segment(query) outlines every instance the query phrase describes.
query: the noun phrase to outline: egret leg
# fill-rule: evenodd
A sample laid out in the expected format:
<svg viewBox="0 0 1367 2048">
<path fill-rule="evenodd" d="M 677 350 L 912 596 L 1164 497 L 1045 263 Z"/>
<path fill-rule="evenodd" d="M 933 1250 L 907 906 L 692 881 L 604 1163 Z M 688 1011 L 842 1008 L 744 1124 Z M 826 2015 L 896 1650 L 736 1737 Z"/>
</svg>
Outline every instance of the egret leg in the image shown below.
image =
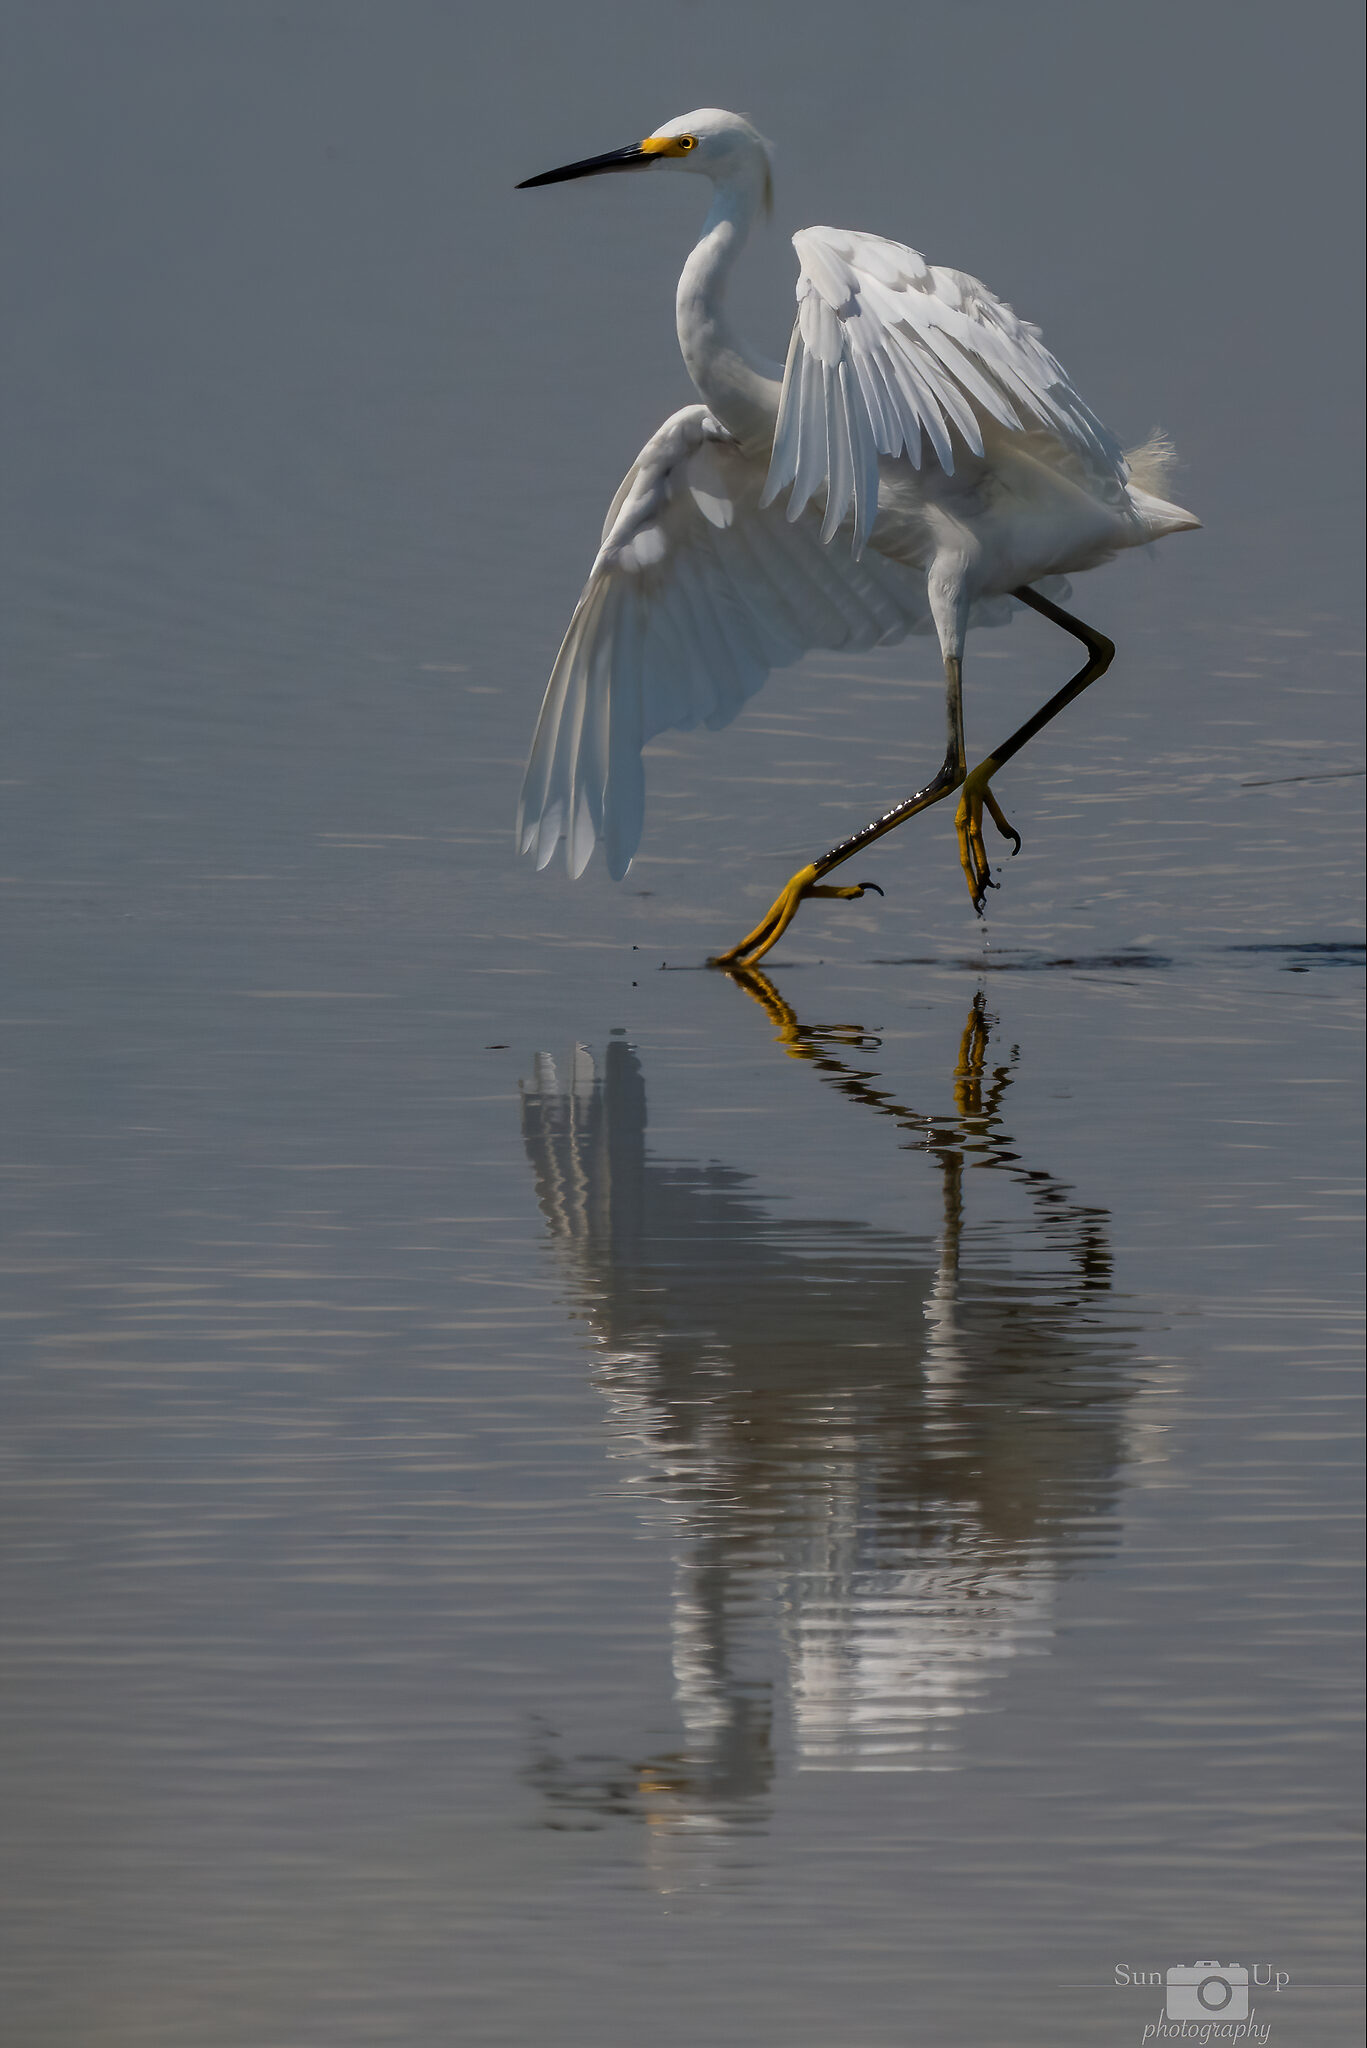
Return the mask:
<svg viewBox="0 0 1367 2048">
<path fill-rule="evenodd" d="M 991 756 L 968 773 L 963 784 L 955 818 L 960 860 L 975 910 L 981 915 L 986 889 L 999 886 L 991 878 L 990 865 L 982 833 L 982 816 L 985 808 L 1000 833 L 1013 842 L 1012 853 L 1018 852 L 1022 843 L 1021 837 L 1005 816 L 989 786 L 989 778 L 1002 765 L 997 757 Z"/>
<path fill-rule="evenodd" d="M 1115 654 L 1114 644 L 1102 634 L 1024 585 L 1011 595 L 1079 639 L 1089 651 L 1085 666 L 1006 741 L 965 776 L 955 822 L 962 866 L 975 909 L 980 915 L 987 888 L 993 885 L 982 833 L 982 815 L 985 808 L 999 831 L 1013 842 L 1013 855 L 1020 850 L 1021 838 L 1005 817 L 989 785 L 991 777 L 1086 688 L 1106 672 Z"/>
<path fill-rule="evenodd" d="M 709 964 L 725 968 L 755 966 L 786 931 L 802 902 L 814 897 L 858 899 L 870 888 L 883 893 L 875 882 L 836 887 L 823 885 L 822 878 L 914 815 L 942 800 L 965 782 L 966 764 L 963 729 L 961 664 L 957 656 L 945 656 L 948 737 L 944 762 L 931 782 L 802 869 L 791 878 L 758 925 L 734 947 L 712 958 Z"/>
</svg>

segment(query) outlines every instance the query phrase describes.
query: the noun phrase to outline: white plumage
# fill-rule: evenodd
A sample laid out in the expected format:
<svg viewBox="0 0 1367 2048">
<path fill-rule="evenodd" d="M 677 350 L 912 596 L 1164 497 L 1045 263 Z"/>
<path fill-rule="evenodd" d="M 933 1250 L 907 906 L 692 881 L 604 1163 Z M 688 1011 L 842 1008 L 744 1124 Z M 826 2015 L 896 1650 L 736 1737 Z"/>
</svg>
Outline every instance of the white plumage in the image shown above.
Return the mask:
<svg viewBox="0 0 1367 2048">
<path fill-rule="evenodd" d="M 518 845 L 544 867 L 563 839 L 570 873 L 580 875 L 601 840 L 612 876 L 626 874 L 645 820 L 641 747 L 663 730 L 726 726 L 770 674 L 813 649 L 867 649 L 934 626 L 948 664 L 959 660 L 969 624 L 1001 622 L 1014 607 L 1009 593 L 1088 568 L 1122 550 L 1200 522 L 1140 485 L 1161 485 L 1166 446 L 1155 440 L 1130 463 L 1031 326 L 966 274 L 930 265 L 916 251 L 880 237 L 816 226 L 798 233 L 797 315 L 785 368 L 759 356 L 728 327 L 723 304 L 726 278 L 769 187 L 768 146 L 740 116 L 705 109 L 668 123 L 642 144 L 526 182 L 536 184 L 638 165 L 699 171 L 713 182 L 713 206 L 678 286 L 680 348 L 703 402 L 672 415 L 644 447 L 614 498 L 598 555 L 551 674 L 526 773 L 518 819 Z"/>
<path fill-rule="evenodd" d="M 1074 392 L 1061 366 L 1043 346 L 1039 333 L 965 273 L 929 265 L 917 251 L 878 237 L 816 226 L 793 236 L 801 266 L 798 305 L 763 502 L 770 502 L 791 482 L 789 510 L 795 516 L 819 490 L 826 494 L 822 541 L 831 541 L 854 503 L 854 551 L 860 553 L 872 530 L 879 504 L 879 457 L 905 457 L 915 471 L 935 462 L 948 478 L 956 473 L 955 445 L 982 459 L 986 421 L 1018 433 L 1041 425 L 1081 457 L 1114 492 L 1126 477 L 1121 447 Z"/>
<path fill-rule="evenodd" d="M 563 836 L 571 875 L 581 874 L 600 838 L 614 879 L 624 875 L 638 844 L 644 815 L 642 747 L 663 730 L 726 726 L 774 669 L 792 664 L 810 649 L 868 648 L 899 639 L 929 620 L 924 575 L 872 552 L 861 562 L 822 547 L 819 515 L 803 512 L 792 522 L 758 506 L 763 474 L 703 406 L 695 404 L 668 419 L 642 450 L 609 512 L 603 544 L 556 661 L 533 744 L 522 795 L 519 841 L 544 867 Z"/>
</svg>

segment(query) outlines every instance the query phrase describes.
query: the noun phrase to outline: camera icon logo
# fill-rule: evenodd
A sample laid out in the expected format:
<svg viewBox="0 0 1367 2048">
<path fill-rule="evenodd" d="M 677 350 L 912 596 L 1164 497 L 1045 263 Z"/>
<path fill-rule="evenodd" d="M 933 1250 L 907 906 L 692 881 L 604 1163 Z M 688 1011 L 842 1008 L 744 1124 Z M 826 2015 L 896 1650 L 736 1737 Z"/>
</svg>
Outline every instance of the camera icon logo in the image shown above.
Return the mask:
<svg viewBox="0 0 1367 2048">
<path fill-rule="evenodd" d="M 1171 1966 L 1166 1973 L 1166 2017 L 1173 2020 L 1205 2019 L 1217 2016 L 1223 2019 L 1238 2020 L 1247 2018 L 1249 2010 L 1248 1986 L 1249 1976 L 1247 1969 L 1234 1965 L 1222 1965 L 1215 1961 L 1198 1961 L 1192 1966 Z"/>
</svg>

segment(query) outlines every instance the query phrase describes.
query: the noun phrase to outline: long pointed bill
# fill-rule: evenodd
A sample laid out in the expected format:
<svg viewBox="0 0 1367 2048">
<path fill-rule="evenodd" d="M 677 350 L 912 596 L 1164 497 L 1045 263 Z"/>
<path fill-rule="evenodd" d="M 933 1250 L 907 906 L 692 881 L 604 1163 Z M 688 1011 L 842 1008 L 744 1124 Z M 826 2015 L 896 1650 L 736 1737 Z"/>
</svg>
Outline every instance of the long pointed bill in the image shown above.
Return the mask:
<svg viewBox="0 0 1367 2048">
<path fill-rule="evenodd" d="M 522 181 L 515 189 L 528 189 L 609 172 L 618 172 L 649 167 L 662 153 L 661 145 L 652 138 L 643 144 L 636 144 L 573 163 Z"/>
</svg>

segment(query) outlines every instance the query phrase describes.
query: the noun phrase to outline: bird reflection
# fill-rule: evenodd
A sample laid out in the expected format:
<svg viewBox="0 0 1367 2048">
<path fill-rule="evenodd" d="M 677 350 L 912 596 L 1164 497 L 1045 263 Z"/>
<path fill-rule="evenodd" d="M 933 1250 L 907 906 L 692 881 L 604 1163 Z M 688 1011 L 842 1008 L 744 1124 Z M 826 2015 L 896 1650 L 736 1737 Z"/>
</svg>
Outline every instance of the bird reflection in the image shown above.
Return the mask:
<svg viewBox="0 0 1367 2048">
<path fill-rule="evenodd" d="M 601 1353 L 596 1374 L 613 1423 L 615 1454 L 632 1462 L 641 1496 L 674 1536 L 673 1669 L 683 1739 L 670 1753 L 624 1761 L 567 1761 L 548 1736 L 531 1771 L 553 1825 L 591 1825 L 614 1813 L 636 1813 L 659 1831 L 742 1829 L 765 1820 L 780 1749 L 804 1769 L 880 1771 L 953 1767 L 971 1715 L 1012 1660 L 1047 1651 L 1058 1578 L 1109 1542 L 1130 1380 L 1111 1302 L 1106 1212 L 1077 1202 L 1067 1184 L 1023 1161 L 1001 1123 L 1017 1055 L 990 1062 L 993 1021 L 979 995 L 962 1030 L 948 1111 L 926 1113 L 893 1097 L 869 1061 L 880 1043 L 857 1026 L 805 1026 L 761 972 L 732 974 L 775 1024 L 780 1046 L 862 1110 L 890 1122 L 941 1174 L 944 1218 L 936 1240 L 846 1221 L 796 1219 L 775 1211 L 741 1168 L 661 1159 L 647 1148 L 646 1086 L 636 1051 L 614 1037 L 600 1063 L 579 1047 L 564 1066 L 543 1055 L 521 1101 L 524 1137 L 543 1212 Z M 1025 1192 L 1028 1221 L 1008 1233 L 964 1219 L 973 1168 L 1004 1176 Z"/>
</svg>

